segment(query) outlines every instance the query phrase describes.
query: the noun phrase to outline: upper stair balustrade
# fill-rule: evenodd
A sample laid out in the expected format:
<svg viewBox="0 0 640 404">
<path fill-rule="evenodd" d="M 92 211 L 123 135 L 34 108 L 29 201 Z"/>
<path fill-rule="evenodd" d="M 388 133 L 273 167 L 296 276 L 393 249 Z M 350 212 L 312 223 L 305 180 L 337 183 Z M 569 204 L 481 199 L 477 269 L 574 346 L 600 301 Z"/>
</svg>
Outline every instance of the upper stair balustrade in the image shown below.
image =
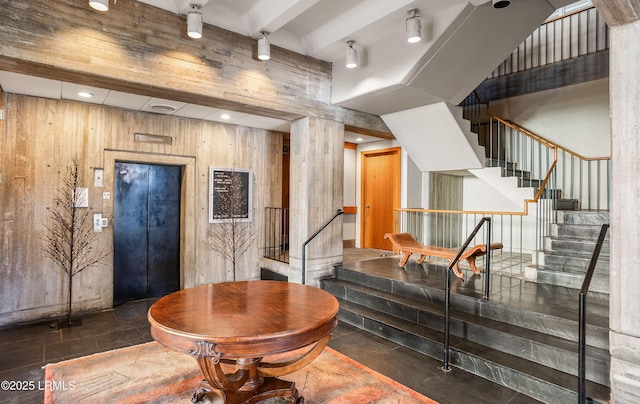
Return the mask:
<svg viewBox="0 0 640 404">
<path fill-rule="evenodd" d="M 608 27 L 595 8 L 591 7 L 550 19 L 538 28 L 517 47 L 491 74 L 488 78 L 494 78 L 583 56 L 592 54 L 609 49 L 609 36 Z"/>
</svg>

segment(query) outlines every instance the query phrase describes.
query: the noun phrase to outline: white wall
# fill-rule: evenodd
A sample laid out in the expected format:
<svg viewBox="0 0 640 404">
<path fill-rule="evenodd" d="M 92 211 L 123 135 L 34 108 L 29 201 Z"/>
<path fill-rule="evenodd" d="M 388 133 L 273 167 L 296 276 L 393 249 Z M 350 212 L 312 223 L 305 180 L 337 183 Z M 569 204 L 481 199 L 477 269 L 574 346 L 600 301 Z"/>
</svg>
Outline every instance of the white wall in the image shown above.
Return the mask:
<svg viewBox="0 0 640 404">
<path fill-rule="evenodd" d="M 515 203 L 477 177 L 466 175 L 463 179 L 463 210 L 468 211 L 498 212 L 505 213 L 513 212 L 515 215 L 486 215 L 492 218 L 492 242 L 502 242 L 506 250 L 520 251 L 521 247 L 524 253 L 531 253 L 536 249 L 535 240 L 535 223 L 537 215 L 537 204 L 529 204 L 529 216 L 523 217 L 516 214 L 524 211 L 522 206 Z M 478 215 L 478 220 L 483 215 Z"/>
<path fill-rule="evenodd" d="M 510 120 L 557 144 L 575 152 L 585 157 L 607 157 L 611 155 L 611 144 L 609 110 L 609 78 L 571 86 L 534 93 L 491 102 L 490 107 L 493 114 L 499 117 Z"/>
<path fill-rule="evenodd" d="M 402 189 L 406 189 L 406 198 L 403 196 L 401 200 L 401 206 L 405 208 L 424 208 L 424 200 L 422 191 L 423 187 L 423 174 L 408 154 L 402 148 L 403 160 L 407 162 L 403 166 L 403 172 L 406 165 L 406 177 L 402 184 Z"/>
</svg>

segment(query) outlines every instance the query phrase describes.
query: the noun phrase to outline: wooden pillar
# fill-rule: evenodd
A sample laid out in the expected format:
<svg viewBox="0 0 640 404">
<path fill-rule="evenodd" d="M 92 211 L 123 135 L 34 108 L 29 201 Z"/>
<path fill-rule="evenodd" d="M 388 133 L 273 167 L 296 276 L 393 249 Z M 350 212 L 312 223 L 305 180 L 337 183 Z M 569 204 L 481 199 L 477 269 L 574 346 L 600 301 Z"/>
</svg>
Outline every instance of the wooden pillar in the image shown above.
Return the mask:
<svg viewBox="0 0 640 404">
<path fill-rule="evenodd" d="M 307 117 L 294 122 L 291 127 L 290 166 L 290 256 L 289 281 L 300 283 L 302 279 L 302 249 L 305 242 L 343 207 L 344 156 L 344 124 L 319 118 Z M 318 286 L 318 279 L 330 273 L 333 265 L 342 261 L 342 217 L 340 216 L 328 226 L 312 241 L 306 245 L 305 284 Z"/>
</svg>

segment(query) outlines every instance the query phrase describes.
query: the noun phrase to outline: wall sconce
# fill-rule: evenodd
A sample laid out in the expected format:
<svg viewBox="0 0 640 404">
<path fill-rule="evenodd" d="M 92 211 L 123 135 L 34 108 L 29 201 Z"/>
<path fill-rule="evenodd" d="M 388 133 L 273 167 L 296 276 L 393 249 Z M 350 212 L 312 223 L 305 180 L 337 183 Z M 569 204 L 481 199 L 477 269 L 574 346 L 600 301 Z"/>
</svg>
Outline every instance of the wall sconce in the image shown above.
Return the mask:
<svg viewBox="0 0 640 404">
<path fill-rule="evenodd" d="M 420 18 L 417 14 L 418 10 L 417 9 L 408 10 L 411 15 L 412 13 L 411 17 L 406 20 L 407 42 L 411 43 L 415 43 L 420 42 L 422 38 L 421 33 L 421 22 Z"/>
<path fill-rule="evenodd" d="M 350 40 L 346 42 L 348 46 L 346 52 L 346 62 L 345 67 L 350 69 L 355 68 L 358 66 L 357 54 L 357 50 L 353 48 L 353 45 L 355 41 L 351 40 Z"/>
<path fill-rule="evenodd" d="M 197 39 L 201 38 L 202 36 L 203 17 L 200 11 L 201 5 L 197 4 L 190 4 L 191 9 L 187 15 L 187 35 L 192 38 Z"/>
<path fill-rule="evenodd" d="M 98 11 L 108 11 L 109 7 L 109 0 L 89 0 L 89 5 L 94 9 Z"/>
<path fill-rule="evenodd" d="M 265 61 L 270 59 L 270 44 L 268 39 L 267 36 L 269 33 L 265 31 L 260 32 L 263 36 L 258 41 L 258 59 Z"/>
</svg>

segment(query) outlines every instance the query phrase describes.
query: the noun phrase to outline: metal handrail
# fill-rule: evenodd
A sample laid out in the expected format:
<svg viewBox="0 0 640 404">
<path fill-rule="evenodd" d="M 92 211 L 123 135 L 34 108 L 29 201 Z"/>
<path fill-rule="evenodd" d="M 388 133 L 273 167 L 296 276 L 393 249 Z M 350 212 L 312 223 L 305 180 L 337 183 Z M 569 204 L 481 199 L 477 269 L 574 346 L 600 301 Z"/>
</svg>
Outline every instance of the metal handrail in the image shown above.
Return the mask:
<svg viewBox="0 0 640 404">
<path fill-rule="evenodd" d="M 586 346 L 586 297 L 590 284 L 607 231 L 610 224 L 603 224 L 586 273 L 579 295 L 579 367 L 578 388 L 579 404 L 586 403 Z"/>
<path fill-rule="evenodd" d="M 306 265 L 306 260 L 305 256 L 306 254 L 306 245 L 310 242 L 321 232 L 339 216 L 345 213 L 342 209 L 338 209 L 335 215 L 302 244 L 302 274 L 301 283 L 305 285 Z"/>
<path fill-rule="evenodd" d="M 485 277 L 485 299 L 489 299 L 490 275 L 491 249 L 491 218 L 487 217 L 483 217 L 478 223 L 467 239 L 458 251 L 457 255 L 451 262 L 446 271 L 445 289 L 446 293 L 445 298 L 445 316 L 444 339 L 444 358 L 443 371 L 449 372 L 449 350 L 450 328 L 450 299 L 451 283 L 450 278 L 452 269 L 458 261 L 472 240 L 486 221 L 487 224 L 486 256 Z"/>
</svg>

